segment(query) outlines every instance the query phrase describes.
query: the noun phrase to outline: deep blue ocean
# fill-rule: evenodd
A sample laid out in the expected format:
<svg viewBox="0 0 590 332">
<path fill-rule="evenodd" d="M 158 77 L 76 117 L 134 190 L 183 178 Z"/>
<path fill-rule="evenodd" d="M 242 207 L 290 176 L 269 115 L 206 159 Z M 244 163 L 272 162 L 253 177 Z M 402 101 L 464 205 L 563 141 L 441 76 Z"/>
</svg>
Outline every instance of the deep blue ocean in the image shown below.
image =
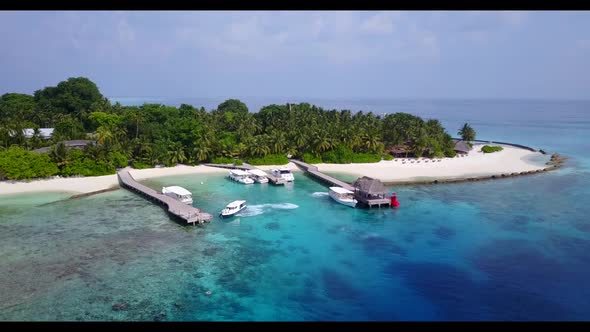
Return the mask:
<svg viewBox="0 0 590 332">
<path fill-rule="evenodd" d="M 282 187 L 260 184 L 245 186 L 228 180 L 222 175 L 175 176 L 144 181 L 152 188 L 175 184 L 185 187 L 194 193 L 194 205 L 215 214 L 231 200 L 246 199 L 250 207 L 232 219 L 215 219 L 204 227 L 184 227 L 170 220 L 163 209 L 124 189 L 67 201 L 68 194 L 32 194 L 0 197 L 0 320 L 26 320 L 301 321 L 562 320 L 590 320 L 590 101 L 468 100 L 338 100 L 241 98 L 254 112 L 267 103 L 308 102 L 329 109 L 347 109 L 374 113 L 405 112 L 440 120 L 453 136 L 464 122 L 469 122 L 477 132 L 478 139 L 520 143 L 569 157 L 563 169 L 535 175 L 470 183 L 391 187 L 401 203 L 400 209 L 353 209 L 337 204 L 327 196 L 327 188 L 298 171 L 293 184 Z M 127 106 L 145 101 L 174 105 L 185 103 L 210 110 L 225 99 L 204 99 L 112 98 Z"/>
</svg>

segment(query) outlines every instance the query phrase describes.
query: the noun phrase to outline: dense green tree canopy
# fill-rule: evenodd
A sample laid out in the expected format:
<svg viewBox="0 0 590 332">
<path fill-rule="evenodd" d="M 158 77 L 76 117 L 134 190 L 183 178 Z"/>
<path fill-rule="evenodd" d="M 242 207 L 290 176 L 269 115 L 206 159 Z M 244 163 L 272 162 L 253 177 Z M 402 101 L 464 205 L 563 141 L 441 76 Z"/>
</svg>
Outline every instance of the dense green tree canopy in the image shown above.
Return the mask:
<svg viewBox="0 0 590 332">
<path fill-rule="evenodd" d="M 37 90 L 33 96 L 18 94 L 5 94 L 0 99 L 0 148 L 7 150 L 12 144 L 30 149 L 42 146 L 52 146 L 49 162 L 54 164 L 61 175 L 98 175 L 114 173 L 116 167 L 126 166 L 128 160 L 139 167 L 150 167 L 156 164 L 197 163 L 219 160 L 246 160 L 257 164 L 272 163 L 286 163 L 286 155 L 316 162 L 374 162 L 382 159 L 382 153 L 395 146 L 402 146 L 417 156 L 454 156 L 452 139 L 438 120 L 432 119 L 425 121 L 419 117 L 406 113 L 387 114 L 382 117 L 369 112 L 352 112 L 348 110 L 326 110 L 308 103 L 263 106 L 257 113 L 250 113 L 246 105 L 238 99 L 228 99 L 209 112 L 204 109 L 185 104 L 176 107 L 157 104 L 134 106 L 111 105 L 102 95 L 95 84 L 86 78 L 69 78 L 55 86 Z M 52 141 L 43 140 L 38 136 L 27 139 L 22 135 L 9 135 L 19 128 L 50 127 L 55 127 Z M 57 142 L 73 139 L 93 139 L 97 144 L 88 146 L 82 151 L 69 151 Z M 467 136 L 475 138 L 475 132 L 468 125 Z M 17 174 L 4 170 L 4 174 Z"/>
</svg>

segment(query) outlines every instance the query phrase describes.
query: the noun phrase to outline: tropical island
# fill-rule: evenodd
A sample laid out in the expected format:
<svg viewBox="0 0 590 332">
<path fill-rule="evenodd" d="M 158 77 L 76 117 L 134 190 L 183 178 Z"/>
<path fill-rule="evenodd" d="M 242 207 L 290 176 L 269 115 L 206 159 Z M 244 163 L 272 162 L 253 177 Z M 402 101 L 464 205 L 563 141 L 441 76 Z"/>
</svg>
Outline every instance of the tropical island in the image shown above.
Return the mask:
<svg viewBox="0 0 590 332">
<path fill-rule="evenodd" d="M 295 158 L 317 166 L 321 171 L 345 173 L 375 177 L 387 183 L 410 183 L 470 179 L 480 176 L 507 176 L 556 168 L 561 161 L 555 157 L 543 159 L 544 154 L 533 149 L 506 144 L 477 143 L 475 131 L 467 122 L 458 132 L 462 139 L 454 139 L 436 119 L 425 119 L 406 113 L 394 113 L 381 116 L 362 111 L 354 113 L 349 110 L 326 110 L 307 103 L 263 106 L 257 113 L 250 112 L 244 103 L 235 99 L 226 100 L 211 111 L 185 104 L 176 107 L 157 104 L 145 104 L 141 106 L 123 106 L 118 103 L 113 104 L 102 95 L 95 83 L 85 77 L 76 77 L 36 91 L 31 95 L 7 92 L 0 99 L 0 194 L 36 191 L 68 191 L 83 193 L 99 191 L 117 186 L 116 170 L 128 166 L 133 168 L 132 174 L 137 179 L 176 174 L 226 172 L 203 164 L 252 164 L 266 170 L 281 164 L 299 170 L 288 158 Z"/>
</svg>

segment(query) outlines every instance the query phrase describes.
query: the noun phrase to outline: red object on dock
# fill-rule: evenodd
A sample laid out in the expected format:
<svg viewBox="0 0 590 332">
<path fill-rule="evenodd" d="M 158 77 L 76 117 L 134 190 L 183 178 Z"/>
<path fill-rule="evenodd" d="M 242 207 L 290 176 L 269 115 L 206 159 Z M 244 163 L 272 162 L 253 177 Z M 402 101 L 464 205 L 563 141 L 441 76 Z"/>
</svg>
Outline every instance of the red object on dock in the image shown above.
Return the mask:
<svg viewBox="0 0 590 332">
<path fill-rule="evenodd" d="M 397 200 L 397 198 L 396 193 L 392 193 L 391 200 L 391 206 L 396 208 L 399 207 L 400 203 Z"/>
</svg>

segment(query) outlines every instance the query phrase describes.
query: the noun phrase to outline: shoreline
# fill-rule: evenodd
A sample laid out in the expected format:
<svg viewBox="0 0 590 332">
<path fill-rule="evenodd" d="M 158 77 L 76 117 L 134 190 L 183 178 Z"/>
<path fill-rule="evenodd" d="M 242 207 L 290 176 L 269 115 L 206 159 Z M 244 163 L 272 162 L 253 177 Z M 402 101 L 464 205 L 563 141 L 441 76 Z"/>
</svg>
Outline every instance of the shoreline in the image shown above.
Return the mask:
<svg viewBox="0 0 590 332">
<path fill-rule="evenodd" d="M 508 178 L 516 176 L 537 174 L 558 169 L 562 166 L 565 158 L 555 154 L 550 157 L 545 157 L 549 160 L 542 165 L 530 161 L 530 157 L 541 158 L 542 154 L 503 144 L 504 150 L 490 154 L 482 154 L 481 149 L 482 144 L 474 144 L 474 148 L 465 157 L 443 158 L 436 162 L 426 159 L 402 158 L 374 163 L 344 164 L 315 164 L 320 172 L 339 173 L 357 176 L 367 176 L 379 179 L 387 186 L 459 183 Z M 54 192 L 71 193 L 70 199 L 86 197 L 92 195 L 120 189 L 117 174 L 103 176 L 42 179 L 28 181 L 0 181 L 0 196 L 41 192 Z M 140 169 L 131 169 L 130 173 L 138 181 L 154 178 L 169 176 L 195 174 L 221 174 L 227 172 L 227 169 L 201 165 L 195 166 L 178 165 L 173 167 Z M 287 167 L 294 172 L 303 172 L 294 163 L 290 162 L 286 165 L 265 165 L 256 167 L 266 171 L 278 167 Z"/>
<path fill-rule="evenodd" d="M 79 198 L 104 192 L 116 190 L 120 188 L 117 174 L 92 177 L 59 177 L 47 179 L 40 179 L 28 181 L 0 181 L 0 198 L 4 195 L 24 194 L 38 192 L 45 192 L 49 193 L 53 192 L 70 193 L 73 195 L 69 198 Z M 148 179 L 169 176 L 195 174 L 213 174 L 223 172 L 224 170 L 206 166 L 194 166 L 178 165 L 173 167 L 159 168 L 135 169 L 130 170 L 131 175 L 138 181 L 142 181 Z"/>
<path fill-rule="evenodd" d="M 487 179 L 492 179 L 539 173 L 559 168 L 563 162 L 563 158 L 555 163 L 553 157 L 542 153 L 511 145 L 496 144 L 504 147 L 502 151 L 487 154 L 480 151 L 485 144 L 474 144 L 472 151 L 463 157 L 430 159 L 424 158 L 399 158 L 389 161 L 382 160 L 376 163 L 352 164 L 327 164 L 323 163 L 313 164 L 320 172 L 329 173 L 339 173 L 357 176 L 367 176 L 378 179 L 386 185 L 403 185 L 449 183 L 476 181 Z"/>
</svg>

